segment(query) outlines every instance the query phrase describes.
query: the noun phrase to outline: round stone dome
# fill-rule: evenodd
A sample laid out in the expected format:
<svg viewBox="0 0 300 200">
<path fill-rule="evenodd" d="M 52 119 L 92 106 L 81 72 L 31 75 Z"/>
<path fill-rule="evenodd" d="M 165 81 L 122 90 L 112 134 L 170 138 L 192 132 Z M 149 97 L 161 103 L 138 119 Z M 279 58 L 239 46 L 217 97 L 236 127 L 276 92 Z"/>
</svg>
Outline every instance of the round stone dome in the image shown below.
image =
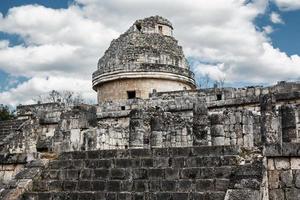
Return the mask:
<svg viewBox="0 0 300 200">
<path fill-rule="evenodd" d="M 193 74 L 190 70 L 181 47 L 173 36 L 173 28 L 171 23 L 166 19 L 159 16 L 155 16 L 136 21 L 126 32 L 111 42 L 110 46 L 106 51 L 103 57 L 99 59 L 98 68 L 93 74 L 93 89 L 98 92 L 98 101 L 115 100 L 124 99 L 133 97 L 148 98 L 152 90 L 161 91 L 192 89 L 196 88 Z M 128 92 L 132 92 L 132 95 L 130 96 Z M 111 93 L 112 89 L 114 94 Z"/>
</svg>

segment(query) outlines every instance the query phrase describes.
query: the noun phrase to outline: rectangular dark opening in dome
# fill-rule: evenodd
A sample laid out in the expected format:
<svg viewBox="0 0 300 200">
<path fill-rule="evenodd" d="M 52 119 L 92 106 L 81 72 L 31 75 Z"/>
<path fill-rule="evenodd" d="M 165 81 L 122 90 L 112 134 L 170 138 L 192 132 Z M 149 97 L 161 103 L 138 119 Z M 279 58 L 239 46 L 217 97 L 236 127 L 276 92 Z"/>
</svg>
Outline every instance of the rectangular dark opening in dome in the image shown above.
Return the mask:
<svg viewBox="0 0 300 200">
<path fill-rule="evenodd" d="M 158 26 L 159 32 L 161 35 L 163 33 L 162 29 L 164 28 L 162 26 Z"/>
<path fill-rule="evenodd" d="M 217 97 L 218 102 L 220 100 L 222 100 L 222 94 L 218 94 L 216 95 Z"/>
<path fill-rule="evenodd" d="M 127 95 L 128 99 L 132 99 L 136 98 L 136 91 L 127 91 Z"/>
<path fill-rule="evenodd" d="M 135 25 L 137 26 L 136 27 L 138 31 L 141 31 L 142 27 L 140 23 L 139 23 Z"/>
</svg>

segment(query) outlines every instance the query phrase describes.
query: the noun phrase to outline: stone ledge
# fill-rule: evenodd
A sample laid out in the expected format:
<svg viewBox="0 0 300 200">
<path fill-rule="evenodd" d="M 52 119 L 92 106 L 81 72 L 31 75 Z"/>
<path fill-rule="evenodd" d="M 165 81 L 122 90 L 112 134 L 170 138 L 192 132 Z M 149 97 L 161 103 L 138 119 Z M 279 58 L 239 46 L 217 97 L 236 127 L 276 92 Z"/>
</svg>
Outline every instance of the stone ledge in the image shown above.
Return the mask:
<svg viewBox="0 0 300 200">
<path fill-rule="evenodd" d="M 178 74 L 170 72 L 158 71 L 141 71 L 137 72 L 133 71 L 129 71 L 119 70 L 121 71 L 117 71 L 110 73 L 104 74 L 96 76 L 93 77 L 93 89 L 96 90 L 95 87 L 100 84 L 111 81 L 115 80 L 124 79 L 147 78 L 162 79 L 178 81 L 185 83 L 186 83 L 192 87 L 194 87 L 195 83 L 194 79 L 191 78 L 182 74 Z"/>
<path fill-rule="evenodd" d="M 185 76 L 193 79 L 194 77 L 194 73 L 188 69 L 183 68 L 165 64 L 157 64 L 147 63 L 143 63 L 139 65 L 128 66 L 120 68 L 109 68 L 99 69 L 93 73 L 93 79 L 94 79 L 99 76 L 106 74 L 108 74 L 114 72 L 165 72 L 172 73 Z"/>
<path fill-rule="evenodd" d="M 0 164 L 25 164 L 29 162 L 27 161 L 33 160 L 38 158 L 39 154 L 37 153 L 15 153 L 11 154 L 0 154 Z"/>
<path fill-rule="evenodd" d="M 188 157 L 193 156 L 191 157 L 204 156 L 222 156 L 239 155 L 242 149 L 238 146 L 199 146 L 197 147 L 177 147 L 163 148 L 141 149 L 117 149 L 107 150 L 85 151 L 75 151 L 63 152 L 59 155 L 59 159 L 63 160 L 76 159 L 89 159 L 94 158 L 92 159 L 115 158 L 134 158 L 153 157 L 151 156 L 160 157 L 170 157 L 168 156 L 177 157 Z"/>
</svg>

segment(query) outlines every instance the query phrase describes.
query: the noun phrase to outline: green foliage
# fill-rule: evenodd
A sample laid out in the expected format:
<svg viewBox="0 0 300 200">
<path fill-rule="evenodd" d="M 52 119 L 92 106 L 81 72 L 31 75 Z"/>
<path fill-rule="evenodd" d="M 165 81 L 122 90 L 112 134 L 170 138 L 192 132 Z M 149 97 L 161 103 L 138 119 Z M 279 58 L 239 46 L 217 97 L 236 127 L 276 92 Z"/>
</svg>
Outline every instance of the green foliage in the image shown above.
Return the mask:
<svg viewBox="0 0 300 200">
<path fill-rule="evenodd" d="M 15 117 L 13 112 L 8 108 L 10 107 L 1 104 L 0 107 L 0 121 L 2 121 L 12 119 Z"/>
</svg>

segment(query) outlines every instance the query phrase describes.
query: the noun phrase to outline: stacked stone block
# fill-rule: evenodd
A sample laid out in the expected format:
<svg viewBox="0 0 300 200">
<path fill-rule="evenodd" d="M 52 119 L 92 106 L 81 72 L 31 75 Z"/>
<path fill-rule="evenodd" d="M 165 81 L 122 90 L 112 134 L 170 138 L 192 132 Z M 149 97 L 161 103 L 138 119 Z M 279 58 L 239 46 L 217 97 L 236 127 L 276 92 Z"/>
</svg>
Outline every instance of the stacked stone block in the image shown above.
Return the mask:
<svg viewBox="0 0 300 200">
<path fill-rule="evenodd" d="M 194 104 L 193 115 L 193 138 L 194 136 L 193 144 L 196 145 L 211 145 L 210 135 L 209 122 L 208 114 L 208 110 L 204 102 L 199 102 L 198 100 L 198 102 Z"/>
<path fill-rule="evenodd" d="M 18 200 L 23 193 L 27 190 L 27 191 L 31 189 L 30 186 L 32 186 L 32 179 L 39 174 L 41 170 L 40 168 L 44 167 L 45 162 L 42 162 L 45 160 L 34 161 L 38 158 L 37 154 L 27 154 L 24 153 L 20 154 L 0 154 L 0 183 L 1 181 L 0 188 L 0 200 Z"/>
<path fill-rule="evenodd" d="M 102 120 L 98 123 L 97 131 L 97 135 L 94 137 L 90 139 L 93 139 L 97 144 L 97 148 L 95 149 L 124 149 L 128 148 L 129 144 L 129 130 L 128 126 L 130 122 L 130 119 L 126 117 L 122 117 L 118 118 L 113 118 Z M 94 149 L 90 149 L 86 148 L 86 150 L 96 150 Z"/>
<path fill-rule="evenodd" d="M 225 141 L 224 145 L 238 145 L 243 146 L 246 148 L 251 148 L 254 146 L 254 142 L 255 136 L 256 134 L 256 137 L 260 137 L 257 132 L 259 131 L 260 133 L 260 123 L 254 123 L 254 119 L 255 115 L 254 113 L 248 110 L 237 109 L 233 109 L 231 110 L 227 109 L 227 110 L 223 112 L 225 119 L 224 119 Z"/>
<path fill-rule="evenodd" d="M 270 154 L 278 153 L 279 150 L 280 152 L 280 146 L 282 139 L 281 124 L 279 119 L 279 115 L 276 109 L 276 99 L 274 95 L 270 94 L 266 94 L 266 95 L 261 96 L 260 100 L 261 114 L 261 133 L 262 141 L 264 144 L 266 148 L 267 152 L 265 153 Z"/>
<path fill-rule="evenodd" d="M 192 146 L 192 126 L 191 117 L 182 113 L 179 114 L 177 113 L 158 111 L 153 112 L 149 112 L 149 118 L 145 120 L 145 124 L 150 124 L 150 126 L 148 125 L 145 130 L 150 134 L 147 137 L 150 137 L 150 143 L 149 147 L 153 146 L 160 147 L 177 147 Z M 156 118 L 157 114 L 160 115 Z M 146 137 L 146 141 L 149 139 Z M 155 142 L 153 145 L 151 142 Z"/>
<path fill-rule="evenodd" d="M 11 133 L 15 132 L 22 124 L 23 122 L 24 124 L 25 120 L 9 120 L 5 121 L 0 121 L 0 139 L 1 141 Z"/>
<path fill-rule="evenodd" d="M 212 114 L 211 116 L 210 114 L 210 119 L 211 127 L 210 125 L 212 140 L 212 144 L 213 146 L 224 145 L 225 141 L 224 121 L 224 116 L 221 114 Z"/>
<path fill-rule="evenodd" d="M 67 111 L 61 114 L 58 124 L 52 139 L 52 143 L 51 147 L 56 151 L 62 151 L 77 150 L 84 149 L 86 145 L 89 136 L 95 132 L 93 128 L 97 125 L 96 112 L 94 107 L 83 108 L 85 107 L 78 107 Z"/>
<path fill-rule="evenodd" d="M 268 173 L 269 195 L 269 200 L 293 200 L 300 199 L 300 157 L 275 157 L 273 158 L 268 158 Z"/>
<path fill-rule="evenodd" d="M 201 146 L 203 147 L 179 148 L 167 148 L 143 149 L 88 151 L 65 152 L 61 154 L 58 160 L 50 161 L 48 169 L 44 170 L 40 179 L 35 181 L 33 191 L 24 195 L 24 199 L 38 200 L 57 199 L 126 199 L 134 200 L 139 199 L 168 199 L 183 200 L 192 199 L 223 200 L 228 189 L 234 190 L 243 188 L 254 192 L 259 190 L 259 186 L 252 184 L 245 185 L 241 184 L 247 179 L 249 183 L 261 178 L 261 170 L 252 170 L 249 174 L 252 164 L 241 166 L 239 164 L 239 148 L 231 146 L 221 146 L 217 147 Z"/>
<path fill-rule="evenodd" d="M 143 148 L 144 146 L 144 136 L 146 131 L 144 125 L 144 116 L 143 118 L 144 113 L 143 110 L 137 109 L 133 109 L 130 113 L 130 120 L 129 129 L 130 133 L 129 138 L 129 146 L 132 148 Z"/>
<path fill-rule="evenodd" d="M 282 105 L 280 108 L 281 115 L 282 133 L 282 138 L 283 142 L 298 142 L 300 141 L 299 138 L 296 125 L 297 125 L 296 118 L 296 109 L 294 105 L 286 104 L 287 105 Z"/>
</svg>

